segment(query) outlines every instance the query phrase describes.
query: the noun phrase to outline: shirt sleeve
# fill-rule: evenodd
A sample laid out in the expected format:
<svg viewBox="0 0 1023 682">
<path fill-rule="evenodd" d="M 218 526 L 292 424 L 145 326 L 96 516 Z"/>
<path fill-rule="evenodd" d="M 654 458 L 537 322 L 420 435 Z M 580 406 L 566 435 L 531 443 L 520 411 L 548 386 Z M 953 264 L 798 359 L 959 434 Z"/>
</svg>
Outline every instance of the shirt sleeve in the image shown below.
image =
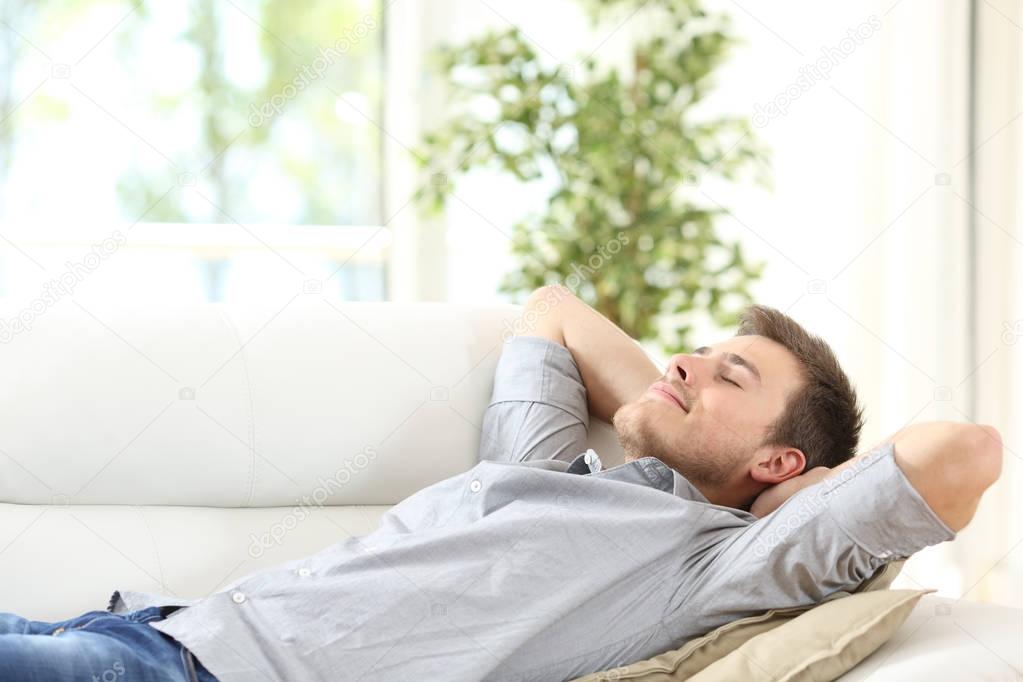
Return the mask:
<svg viewBox="0 0 1023 682">
<path fill-rule="evenodd" d="M 521 336 L 510 338 L 505 344 L 496 369 L 492 397 L 483 419 L 479 456 L 481 460 L 513 462 L 547 459 L 558 459 L 568 462 L 586 449 L 588 418 L 586 391 L 577 366 L 569 351 L 563 345 L 538 337 Z"/>
<path fill-rule="evenodd" d="M 686 604 L 718 622 L 777 608 L 815 604 L 840 591 L 852 591 L 885 563 L 907 557 L 928 546 L 954 539 L 956 534 L 941 521 L 908 480 L 895 461 L 893 444 L 888 443 L 856 459 L 855 463 L 837 475 L 800 491 L 763 519 L 736 517 L 736 526 L 707 552 Z"/>
</svg>

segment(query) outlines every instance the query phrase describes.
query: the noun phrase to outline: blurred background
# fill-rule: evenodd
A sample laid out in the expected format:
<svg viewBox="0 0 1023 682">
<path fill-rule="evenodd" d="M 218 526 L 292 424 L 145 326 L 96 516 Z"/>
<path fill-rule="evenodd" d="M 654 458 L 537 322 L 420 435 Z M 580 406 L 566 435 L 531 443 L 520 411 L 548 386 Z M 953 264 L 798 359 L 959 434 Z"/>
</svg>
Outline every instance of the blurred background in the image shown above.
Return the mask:
<svg viewBox="0 0 1023 682">
<path fill-rule="evenodd" d="M 1018 198 L 1023 154 L 1023 3 L 1018 0 L 891 0 L 857 3 L 624 0 L 345 0 L 182 2 L 0 0 L 0 295 L 23 313 L 0 323 L 0 342 L 9 343 L 51 307 L 112 299 L 159 304 L 205 300 L 284 307 L 303 291 L 341 300 L 516 301 L 542 282 L 563 282 L 662 356 L 728 335 L 737 312 L 750 300 L 778 307 L 832 343 L 859 390 L 866 411 L 865 448 L 912 421 L 943 419 L 993 424 L 1003 432 L 1005 473 L 959 541 L 914 556 L 898 581 L 951 595 L 1023 606 L 1023 232 Z"/>
</svg>

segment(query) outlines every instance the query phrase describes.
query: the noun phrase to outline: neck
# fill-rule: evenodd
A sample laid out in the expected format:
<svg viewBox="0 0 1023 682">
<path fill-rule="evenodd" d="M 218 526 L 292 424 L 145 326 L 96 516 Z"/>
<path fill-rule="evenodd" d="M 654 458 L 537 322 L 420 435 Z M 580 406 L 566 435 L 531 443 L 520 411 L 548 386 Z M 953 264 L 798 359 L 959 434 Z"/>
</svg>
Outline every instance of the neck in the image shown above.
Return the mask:
<svg viewBox="0 0 1023 682">
<path fill-rule="evenodd" d="M 744 493 L 738 493 L 733 490 L 727 490 L 713 487 L 707 488 L 696 485 L 702 494 L 713 504 L 746 510 L 748 510 L 754 498 Z"/>
<path fill-rule="evenodd" d="M 690 480 L 691 484 L 699 490 L 710 503 L 714 504 L 748 511 L 759 493 L 759 491 L 752 488 L 756 483 L 743 474 L 742 476 L 719 484 L 703 481 L 696 481 Z"/>
<path fill-rule="evenodd" d="M 680 471 L 683 476 L 712 504 L 740 509 L 748 511 L 760 491 L 751 488 L 752 480 L 742 474 L 738 475 L 733 479 L 720 484 L 695 479 Z M 626 451 L 623 462 L 629 462 L 637 460 L 649 455 L 638 456 Z"/>
</svg>

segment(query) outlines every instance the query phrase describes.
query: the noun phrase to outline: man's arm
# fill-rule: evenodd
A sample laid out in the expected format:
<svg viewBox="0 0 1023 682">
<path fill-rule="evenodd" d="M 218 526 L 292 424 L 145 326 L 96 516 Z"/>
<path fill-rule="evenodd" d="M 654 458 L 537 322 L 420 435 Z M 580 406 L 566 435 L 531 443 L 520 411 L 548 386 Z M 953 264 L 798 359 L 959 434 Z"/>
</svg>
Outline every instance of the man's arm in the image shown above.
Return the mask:
<svg viewBox="0 0 1023 682">
<path fill-rule="evenodd" d="M 1002 463 L 1003 447 L 999 432 L 992 426 L 950 422 L 934 422 L 909 425 L 883 442 L 894 444 L 895 462 L 910 483 L 940 520 L 955 532 L 964 528 L 973 517 L 983 492 L 999 478 Z M 859 458 L 853 458 L 832 470 L 820 467 L 765 491 L 753 504 L 750 511 L 759 518 L 767 515 L 799 490 L 832 477 L 841 477 L 844 472 L 857 466 Z"/>
<path fill-rule="evenodd" d="M 992 426 L 967 423 L 935 422 L 909 425 L 888 440 L 894 444 L 896 463 L 916 490 L 942 521 L 954 531 L 964 528 L 973 517 L 982 495 L 1001 475 L 1003 447 L 999 432 Z"/>
<path fill-rule="evenodd" d="M 609 423 L 619 407 L 639 397 L 662 373 L 633 340 L 615 325 L 560 285 L 550 285 L 537 289 L 528 300 L 523 314 L 526 330 L 520 335 L 540 337 L 565 346 L 570 352 L 578 367 L 586 388 L 590 414 Z"/>
<path fill-rule="evenodd" d="M 997 467 L 992 467 L 992 452 L 973 438 L 978 434 L 960 424 L 923 424 L 905 429 L 890 440 L 836 468 L 823 479 L 791 496 L 772 512 L 735 529 L 725 541 L 711 545 L 696 564 L 696 585 L 691 591 L 680 590 L 681 598 L 670 607 L 686 614 L 716 614 L 716 619 L 733 619 L 771 608 L 817 603 L 838 591 L 854 589 L 886 563 L 912 556 L 924 548 L 955 539 L 956 531 L 966 524 L 981 493 L 997 475 Z M 966 457 L 976 458 L 977 464 L 964 479 L 952 482 L 946 474 L 952 474 L 943 459 L 949 458 L 956 469 Z M 917 466 L 942 471 L 938 484 L 916 475 Z M 947 504 L 949 500 L 970 500 L 963 504 Z"/>
</svg>

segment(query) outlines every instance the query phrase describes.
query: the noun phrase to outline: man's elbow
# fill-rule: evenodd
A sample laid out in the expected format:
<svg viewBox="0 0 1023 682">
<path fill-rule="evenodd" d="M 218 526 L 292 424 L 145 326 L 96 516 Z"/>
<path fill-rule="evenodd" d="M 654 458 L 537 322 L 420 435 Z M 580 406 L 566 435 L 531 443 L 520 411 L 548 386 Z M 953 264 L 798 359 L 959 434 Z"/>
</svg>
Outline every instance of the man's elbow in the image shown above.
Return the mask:
<svg viewBox="0 0 1023 682">
<path fill-rule="evenodd" d="M 953 512 L 947 522 L 956 530 L 966 526 L 972 519 L 983 495 L 1000 477 L 1002 466 L 1003 447 L 1000 433 L 993 426 L 970 424 L 959 424 L 957 437 L 952 441 L 953 447 L 945 450 L 944 470 L 943 474 L 945 503 Z"/>
<path fill-rule="evenodd" d="M 997 481 L 1001 474 L 1002 468 L 1004 447 L 1000 433 L 995 427 L 988 425 L 975 425 L 971 424 L 965 427 L 965 436 L 967 440 L 963 450 L 964 480 L 973 487 L 973 492 L 978 496 Z"/>
<path fill-rule="evenodd" d="M 992 426 L 953 422 L 937 422 L 910 426 L 894 438 L 897 462 L 903 469 L 910 481 L 939 518 L 954 531 L 960 530 L 972 520 L 984 492 L 997 481 L 1001 473 L 1003 448 L 1000 433 Z"/>
<path fill-rule="evenodd" d="M 550 305 L 555 305 L 566 299 L 574 299 L 575 295 L 564 285 L 555 283 L 541 286 L 534 290 L 530 295 L 526 303 L 527 308 L 534 307 L 541 307 L 545 304 Z"/>
<path fill-rule="evenodd" d="M 537 336 L 565 345 L 563 326 L 567 308 L 577 300 L 570 290 L 560 284 L 550 284 L 538 288 L 532 292 L 525 304 L 522 316 L 515 327 L 516 335 Z"/>
</svg>

